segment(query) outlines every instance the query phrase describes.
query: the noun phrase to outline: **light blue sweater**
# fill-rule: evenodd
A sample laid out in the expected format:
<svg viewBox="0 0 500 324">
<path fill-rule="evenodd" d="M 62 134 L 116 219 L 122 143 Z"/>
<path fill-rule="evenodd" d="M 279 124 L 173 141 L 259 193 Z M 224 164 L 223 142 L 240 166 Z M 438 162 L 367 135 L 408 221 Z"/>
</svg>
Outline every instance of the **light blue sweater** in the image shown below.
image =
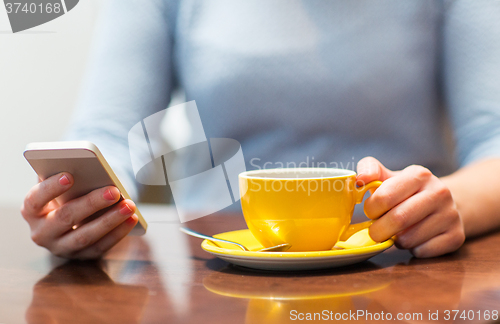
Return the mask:
<svg viewBox="0 0 500 324">
<path fill-rule="evenodd" d="M 413 1 L 389 0 L 324 0 L 209 0 L 109 0 L 97 28 L 94 48 L 81 96 L 67 139 L 91 140 L 98 146 L 134 195 L 134 182 L 127 142 L 127 133 L 133 125 L 155 112 L 166 108 L 174 87 L 183 87 L 188 100 L 195 100 L 208 138 L 225 137 L 236 139 L 241 143 L 248 169 L 279 166 L 278 163 L 314 161 L 350 168 L 364 156 L 375 156 L 390 169 L 400 169 L 412 164 L 422 164 L 440 176 L 476 160 L 500 156 L 500 1 L 488 0 L 449 1 L 417 0 Z M 443 113 L 448 112 L 456 141 L 456 157 L 450 160 L 443 141 Z"/>
</svg>

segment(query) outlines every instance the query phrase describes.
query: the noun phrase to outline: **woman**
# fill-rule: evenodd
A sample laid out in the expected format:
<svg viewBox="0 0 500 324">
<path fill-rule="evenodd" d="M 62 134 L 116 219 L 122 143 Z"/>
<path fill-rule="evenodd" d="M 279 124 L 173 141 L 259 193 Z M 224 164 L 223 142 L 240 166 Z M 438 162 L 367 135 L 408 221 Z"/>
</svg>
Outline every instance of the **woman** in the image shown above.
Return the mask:
<svg viewBox="0 0 500 324">
<path fill-rule="evenodd" d="M 67 139 L 89 140 L 95 142 L 130 189 L 134 187 L 128 155 L 127 133 L 134 124 L 167 106 L 173 89 L 181 86 L 189 100 L 196 100 L 207 137 L 229 137 L 241 142 L 248 168 L 252 159 L 264 162 L 301 162 L 312 156 L 317 161 L 344 163 L 357 159 L 358 181 L 384 180 L 384 184 L 364 203 L 367 216 L 376 220 L 369 231 L 374 241 L 383 241 L 395 235 L 397 246 L 410 250 L 416 257 L 431 257 L 454 251 L 462 245 L 465 238 L 485 233 L 500 226 L 500 202 L 496 197 L 500 184 L 500 3 L 496 1 L 277 1 L 179 1 L 169 0 L 129 1 L 117 0 L 109 2 L 97 31 L 96 42 L 82 96 Z M 120 202 L 100 218 L 72 230 L 72 226 L 101 209 L 116 203 L 119 195 L 116 188 L 102 188 L 59 207 L 53 199 L 73 185 L 71 174 L 60 174 L 41 182 L 28 193 L 21 212 L 31 227 L 33 240 L 57 255 L 74 258 L 98 258 L 128 233 L 137 221 L 132 200 Z M 456 170 L 446 157 L 440 109 L 444 101 L 456 138 Z"/>
</svg>

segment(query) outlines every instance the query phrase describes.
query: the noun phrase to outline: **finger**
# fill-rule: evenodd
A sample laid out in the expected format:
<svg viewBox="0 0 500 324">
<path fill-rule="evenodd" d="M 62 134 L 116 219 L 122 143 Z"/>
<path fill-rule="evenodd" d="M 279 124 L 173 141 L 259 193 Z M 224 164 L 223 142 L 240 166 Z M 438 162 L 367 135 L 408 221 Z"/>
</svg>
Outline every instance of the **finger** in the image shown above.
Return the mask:
<svg viewBox="0 0 500 324">
<path fill-rule="evenodd" d="M 134 214 L 128 218 L 114 229 L 99 240 L 93 244 L 83 250 L 78 252 L 71 257 L 81 259 L 94 259 L 100 257 L 115 245 L 127 235 L 130 233 L 130 232 L 138 222 L 138 217 Z"/>
<path fill-rule="evenodd" d="M 94 190 L 91 192 L 81 197 L 72 200 L 47 214 L 46 220 L 43 226 L 43 230 L 47 231 L 47 236 L 57 237 L 72 229 L 74 225 L 78 224 L 88 217 L 103 209 L 115 204 L 120 198 L 120 192 L 115 186 L 109 186 Z"/>
<path fill-rule="evenodd" d="M 30 218 L 40 216 L 44 214 L 44 210 L 48 203 L 62 194 L 71 188 L 74 182 L 71 173 L 64 172 L 56 175 L 52 176 L 32 187 L 26 196 L 21 211 L 22 215 L 28 220 Z"/>
<path fill-rule="evenodd" d="M 453 228 L 453 229 L 435 237 L 428 241 L 410 250 L 413 255 L 419 258 L 428 258 L 437 256 L 452 252 L 457 250 L 461 246 L 462 246 L 465 240 L 465 235 L 461 226 L 458 226 Z"/>
<path fill-rule="evenodd" d="M 456 225 L 459 220 L 458 212 L 452 210 L 447 212 L 435 213 L 426 217 L 421 221 L 415 224 L 409 228 L 397 234 L 396 244 L 397 248 L 410 249 L 414 248 L 443 233 L 448 229 Z"/>
<path fill-rule="evenodd" d="M 363 185 L 372 181 L 378 180 L 383 181 L 393 176 L 396 173 L 386 168 L 383 164 L 373 157 L 369 156 L 371 157 L 366 157 L 360 160 L 357 165 L 357 185 Z"/>
<path fill-rule="evenodd" d="M 419 166 L 409 166 L 396 175 L 386 181 L 365 201 L 364 208 L 365 213 L 370 219 L 375 219 L 381 216 L 422 189 L 423 187 L 432 176 L 432 173 L 426 168 Z"/>
<path fill-rule="evenodd" d="M 57 251 L 70 251 L 74 253 L 84 249 L 93 244 L 99 240 L 114 229 L 135 213 L 136 207 L 134 203 L 130 200 L 124 200 L 99 217 L 91 221 L 64 235 L 57 241 L 57 245 L 53 249 Z"/>
<path fill-rule="evenodd" d="M 370 226 L 369 231 L 370 237 L 377 242 L 382 242 L 390 238 L 405 229 L 417 223 L 436 210 L 436 202 L 433 202 L 432 197 L 426 192 L 419 192 L 395 207 L 377 220 Z"/>
</svg>

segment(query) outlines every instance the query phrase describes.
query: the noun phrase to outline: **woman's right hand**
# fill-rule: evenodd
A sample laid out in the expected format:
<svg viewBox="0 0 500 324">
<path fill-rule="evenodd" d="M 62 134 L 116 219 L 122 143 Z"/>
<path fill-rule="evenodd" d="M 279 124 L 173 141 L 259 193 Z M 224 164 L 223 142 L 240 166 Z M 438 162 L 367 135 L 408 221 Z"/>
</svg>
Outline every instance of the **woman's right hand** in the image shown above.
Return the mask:
<svg viewBox="0 0 500 324">
<path fill-rule="evenodd" d="M 38 245 L 45 247 L 55 255 L 62 257 L 78 259 L 92 259 L 100 257 L 129 233 L 137 223 L 138 218 L 135 213 L 136 207 L 132 200 L 125 200 L 118 202 L 120 198 L 120 192 L 116 187 L 110 186 L 97 189 L 83 196 L 59 205 L 55 199 L 73 186 L 74 182 L 71 174 L 64 172 L 46 179 L 30 189 L 21 208 L 21 213 L 31 228 L 31 238 Z M 101 210 L 115 205 L 94 220 L 90 217 Z"/>
</svg>

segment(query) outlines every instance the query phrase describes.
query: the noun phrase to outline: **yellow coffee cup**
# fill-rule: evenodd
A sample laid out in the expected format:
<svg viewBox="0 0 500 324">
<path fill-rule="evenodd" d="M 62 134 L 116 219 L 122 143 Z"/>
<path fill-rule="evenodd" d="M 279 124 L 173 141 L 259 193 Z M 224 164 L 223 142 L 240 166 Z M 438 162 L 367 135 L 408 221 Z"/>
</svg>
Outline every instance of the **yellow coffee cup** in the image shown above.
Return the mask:
<svg viewBox="0 0 500 324">
<path fill-rule="evenodd" d="M 356 224 L 350 224 L 355 204 L 361 203 L 367 190 L 379 187 L 382 181 L 374 181 L 360 187 L 356 187 L 356 173 L 350 170 L 327 168 L 291 168 L 287 169 L 268 169 L 243 172 L 239 176 L 239 183 L 242 209 L 247 226 L 259 242 L 265 247 L 269 247 L 285 243 L 291 244 L 291 251 L 316 251 L 329 250 L 340 240 L 345 240 L 358 231 L 370 226 L 373 221 L 368 221 Z"/>
</svg>

